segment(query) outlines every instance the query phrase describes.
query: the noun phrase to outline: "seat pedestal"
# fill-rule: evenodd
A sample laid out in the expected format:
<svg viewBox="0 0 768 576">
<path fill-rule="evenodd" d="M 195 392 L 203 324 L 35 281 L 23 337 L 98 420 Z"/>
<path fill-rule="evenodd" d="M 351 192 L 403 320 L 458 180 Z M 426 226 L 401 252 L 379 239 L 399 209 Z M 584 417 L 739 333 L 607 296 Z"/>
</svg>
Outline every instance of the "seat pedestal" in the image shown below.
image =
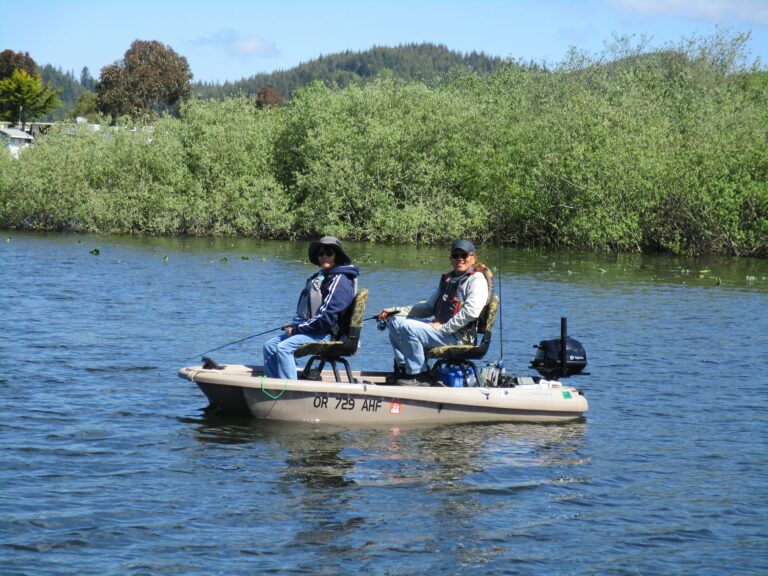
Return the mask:
<svg viewBox="0 0 768 576">
<path fill-rule="evenodd" d="M 347 376 L 348 382 L 355 383 L 356 381 L 352 375 L 351 369 L 348 361 L 342 357 L 326 357 L 315 355 L 310 357 L 302 372 L 302 378 L 309 380 L 314 380 L 318 381 L 322 379 L 321 375 L 326 363 L 330 364 L 333 370 L 336 382 L 341 382 L 340 374 L 337 363 L 341 363 L 345 370 Z M 317 367 L 312 366 L 317 363 Z"/>
</svg>

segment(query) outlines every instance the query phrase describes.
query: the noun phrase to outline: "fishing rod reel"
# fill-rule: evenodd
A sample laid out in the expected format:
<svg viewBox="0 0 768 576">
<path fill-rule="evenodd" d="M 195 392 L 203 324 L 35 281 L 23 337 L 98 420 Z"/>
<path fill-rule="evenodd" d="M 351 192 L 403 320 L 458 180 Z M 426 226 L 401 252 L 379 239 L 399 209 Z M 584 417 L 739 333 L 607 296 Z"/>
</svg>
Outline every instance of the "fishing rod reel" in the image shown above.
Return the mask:
<svg viewBox="0 0 768 576">
<path fill-rule="evenodd" d="M 376 321 L 378 331 L 383 331 L 387 329 L 388 325 L 388 321 L 389 317 L 396 315 L 400 313 L 400 309 L 393 309 L 388 312 L 386 318 L 379 318 L 378 314 L 364 320 L 368 320 L 375 319 Z"/>
</svg>

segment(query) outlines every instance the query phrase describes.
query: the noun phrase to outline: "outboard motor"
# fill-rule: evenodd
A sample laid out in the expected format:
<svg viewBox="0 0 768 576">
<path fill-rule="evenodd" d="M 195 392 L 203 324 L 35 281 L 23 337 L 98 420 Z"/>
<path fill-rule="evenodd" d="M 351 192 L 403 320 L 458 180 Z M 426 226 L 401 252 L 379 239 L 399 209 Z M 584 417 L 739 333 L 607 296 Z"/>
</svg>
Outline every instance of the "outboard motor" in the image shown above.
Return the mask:
<svg viewBox="0 0 768 576">
<path fill-rule="evenodd" d="M 561 334 L 559 339 L 543 340 L 533 347 L 537 350 L 530 367 L 536 370 L 547 379 L 557 379 L 582 373 L 587 364 L 586 351 L 580 342 L 567 336 L 567 318 L 561 318 Z"/>
</svg>

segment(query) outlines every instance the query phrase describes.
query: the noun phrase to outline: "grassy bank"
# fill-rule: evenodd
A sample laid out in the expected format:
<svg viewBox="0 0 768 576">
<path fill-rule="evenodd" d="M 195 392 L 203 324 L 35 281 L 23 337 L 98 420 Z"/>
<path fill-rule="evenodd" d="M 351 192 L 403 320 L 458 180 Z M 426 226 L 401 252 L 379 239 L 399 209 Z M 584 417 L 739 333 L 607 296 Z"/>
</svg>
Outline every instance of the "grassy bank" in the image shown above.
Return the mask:
<svg viewBox="0 0 768 576">
<path fill-rule="evenodd" d="M 524 246 L 576 247 L 603 250 L 768 255 L 768 73 L 760 67 L 744 65 L 743 38 L 719 36 L 670 50 L 647 53 L 621 45 L 608 55 L 590 58 L 575 53 L 554 71 L 513 65 L 490 76 L 462 74 L 440 87 L 387 79 L 339 90 L 315 84 L 298 92 L 286 108 L 258 109 L 247 98 L 188 102 L 179 118 L 160 118 L 151 132 L 67 130 L 47 135 L 16 161 L 0 153 L 0 227 L 150 234 L 234 234 L 269 238 L 306 237 L 326 232 L 343 238 L 401 242 L 438 242 L 461 235 Z"/>
</svg>

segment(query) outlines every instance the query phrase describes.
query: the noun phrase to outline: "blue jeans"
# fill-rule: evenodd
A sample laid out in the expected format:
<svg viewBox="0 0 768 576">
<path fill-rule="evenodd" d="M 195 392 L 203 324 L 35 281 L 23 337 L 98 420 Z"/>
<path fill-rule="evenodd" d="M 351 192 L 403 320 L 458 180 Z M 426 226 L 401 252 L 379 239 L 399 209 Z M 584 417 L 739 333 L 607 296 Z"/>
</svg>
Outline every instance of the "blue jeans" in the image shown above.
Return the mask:
<svg viewBox="0 0 768 576">
<path fill-rule="evenodd" d="M 443 335 L 429 325 L 429 320 L 415 319 L 402 316 L 393 316 L 388 319 L 389 337 L 394 351 L 395 363 L 400 366 L 404 366 L 406 373 L 411 375 L 426 371 L 428 367 L 426 362 L 424 349 L 445 345 L 456 345 L 460 342 L 455 334 Z"/>
<path fill-rule="evenodd" d="M 267 341 L 263 347 L 264 375 L 268 377 L 297 380 L 297 370 L 294 353 L 299 347 L 305 344 L 320 341 L 330 340 L 330 334 L 319 336 L 296 334 L 290 337 L 285 333 Z"/>
</svg>

